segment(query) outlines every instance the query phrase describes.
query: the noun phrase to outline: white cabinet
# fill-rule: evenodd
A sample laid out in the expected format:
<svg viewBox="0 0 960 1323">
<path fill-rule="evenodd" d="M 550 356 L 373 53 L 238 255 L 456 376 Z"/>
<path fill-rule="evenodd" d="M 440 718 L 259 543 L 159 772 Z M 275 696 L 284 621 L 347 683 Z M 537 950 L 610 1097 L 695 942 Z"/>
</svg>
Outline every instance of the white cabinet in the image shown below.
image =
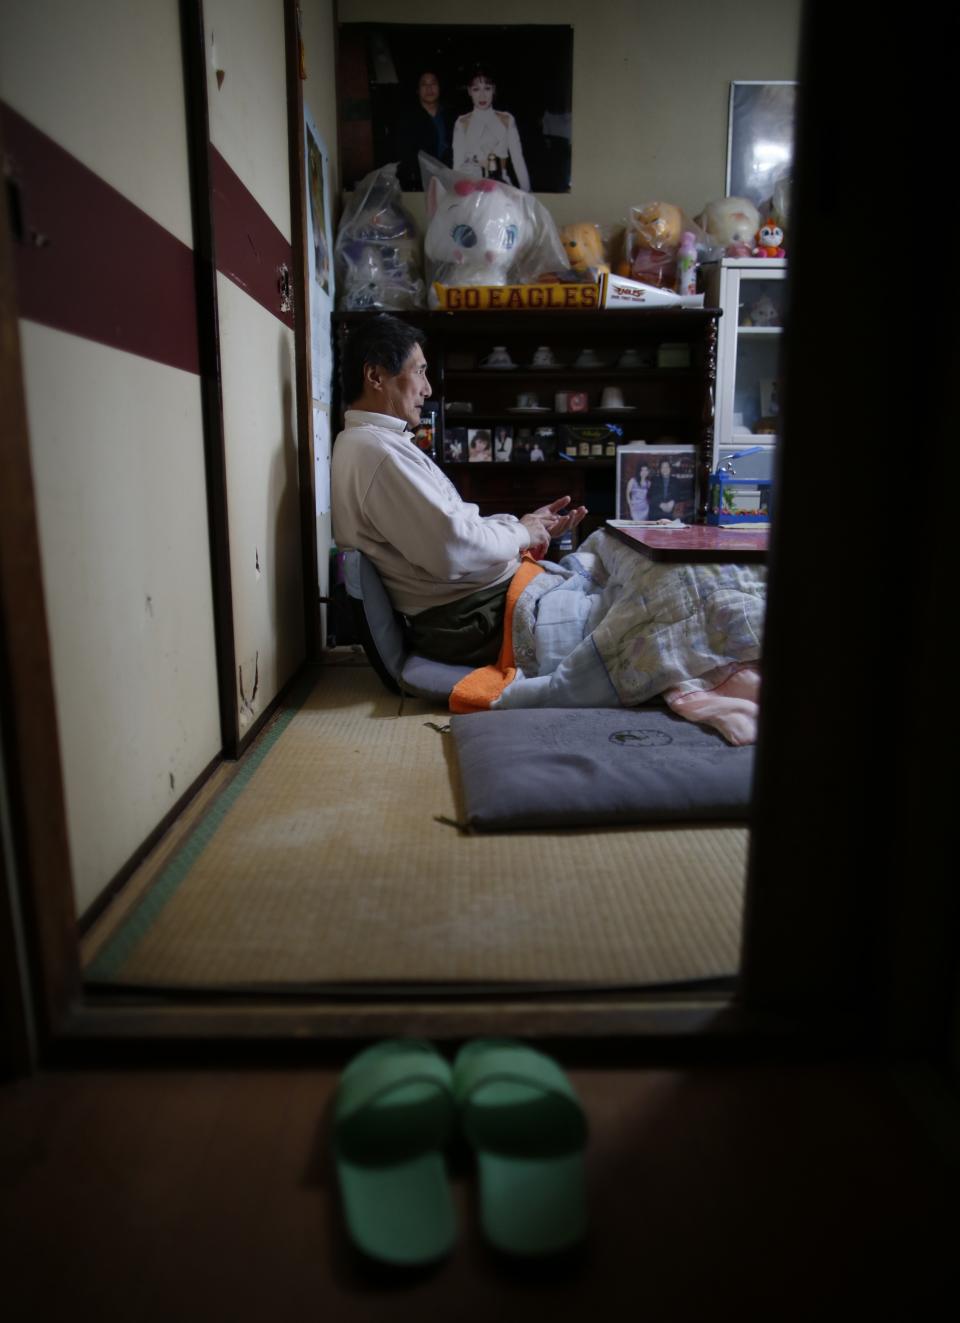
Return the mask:
<svg viewBox="0 0 960 1323">
<path fill-rule="evenodd" d="M 707 306 L 722 308 L 718 331 L 713 470 L 723 455 L 758 445 L 764 448 L 749 463 L 750 472 L 759 477 L 770 477 L 779 414 L 778 383 L 780 347 L 785 310 L 787 259 L 765 258 L 724 258 L 720 262 L 706 264 L 702 269 Z"/>
</svg>

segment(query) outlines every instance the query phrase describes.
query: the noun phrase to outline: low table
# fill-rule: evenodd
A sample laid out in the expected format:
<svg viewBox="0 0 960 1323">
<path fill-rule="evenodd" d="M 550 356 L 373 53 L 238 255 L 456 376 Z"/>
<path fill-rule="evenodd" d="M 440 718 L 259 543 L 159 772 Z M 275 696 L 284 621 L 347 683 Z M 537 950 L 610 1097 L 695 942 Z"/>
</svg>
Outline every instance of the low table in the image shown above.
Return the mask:
<svg viewBox="0 0 960 1323">
<path fill-rule="evenodd" d="M 769 529 L 746 525 L 736 529 L 727 529 L 710 525 L 689 525 L 682 528 L 657 528 L 653 526 L 620 523 L 607 520 L 606 527 L 610 532 L 635 549 L 655 560 L 681 562 L 706 562 L 733 561 L 741 563 L 766 560 Z"/>
</svg>

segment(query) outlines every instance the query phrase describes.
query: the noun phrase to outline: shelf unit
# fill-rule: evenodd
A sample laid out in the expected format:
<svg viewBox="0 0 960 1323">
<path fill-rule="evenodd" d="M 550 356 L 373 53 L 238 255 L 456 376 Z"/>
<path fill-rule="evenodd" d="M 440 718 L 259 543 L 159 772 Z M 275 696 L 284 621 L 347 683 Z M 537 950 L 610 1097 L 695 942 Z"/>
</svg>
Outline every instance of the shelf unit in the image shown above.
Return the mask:
<svg viewBox="0 0 960 1323">
<path fill-rule="evenodd" d="M 771 478 L 776 432 L 754 430 L 775 415 L 782 330 L 786 312 L 787 260 L 763 258 L 725 259 L 702 267 L 702 280 L 707 300 L 722 310 L 718 336 L 717 359 L 716 423 L 711 467 L 715 468 L 722 456 L 757 445 L 764 449 L 737 468 L 742 477 Z M 775 324 L 755 324 L 755 317 L 772 317 Z"/>
<path fill-rule="evenodd" d="M 484 514 L 503 512 L 521 514 L 564 493 L 591 511 L 582 531 L 598 526 L 615 512 L 615 456 L 560 457 L 561 429 L 612 426 L 621 430 L 614 440 L 694 444 L 698 452 L 698 514 L 704 512 L 713 445 L 713 408 L 716 371 L 718 309 L 596 311 L 415 313 L 397 314 L 425 329 L 428 370 L 437 409 L 437 460 L 466 500 L 475 502 Z M 558 458 L 531 462 L 459 462 L 443 456 L 451 427 L 493 429 L 501 425 L 511 427 L 516 439 L 521 429 L 554 428 Z M 557 392 L 586 392 L 591 407 L 585 412 L 561 412 L 552 406 Z M 660 345 L 684 345 L 689 366 L 656 367 Z M 505 346 L 516 367 L 481 369 L 480 360 L 499 344 Z M 341 313 L 335 317 L 338 344 L 370 313 Z M 612 410 L 599 407 L 605 386 L 619 387 L 628 410 Z M 546 407 L 540 414 L 515 411 L 518 394 L 535 393 Z M 553 369 L 532 366 L 533 354 L 542 344 L 550 347 L 559 365 Z M 593 349 L 602 366 L 577 368 L 574 361 L 583 348 Z M 616 365 L 626 350 L 632 350 L 645 366 L 623 368 Z M 454 403 L 470 403 L 469 413 L 450 409 Z"/>
</svg>

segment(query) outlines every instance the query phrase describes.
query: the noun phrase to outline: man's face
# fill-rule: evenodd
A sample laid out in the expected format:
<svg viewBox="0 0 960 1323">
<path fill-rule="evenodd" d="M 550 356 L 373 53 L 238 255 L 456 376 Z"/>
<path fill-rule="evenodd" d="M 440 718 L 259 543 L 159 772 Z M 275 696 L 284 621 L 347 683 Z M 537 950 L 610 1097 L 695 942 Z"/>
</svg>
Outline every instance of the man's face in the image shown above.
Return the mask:
<svg viewBox="0 0 960 1323">
<path fill-rule="evenodd" d="M 430 396 L 431 390 L 426 371 L 426 361 L 419 343 L 415 344 L 401 370 L 396 376 L 388 376 L 384 369 L 379 369 L 382 395 L 382 412 L 404 420 L 412 429 L 420 423 L 422 405 Z"/>
<path fill-rule="evenodd" d="M 439 85 L 437 77 L 432 73 L 427 72 L 420 77 L 418 88 L 420 101 L 427 105 L 433 105 L 439 100 Z"/>
<path fill-rule="evenodd" d="M 660 473 L 663 478 L 669 478 L 671 471 L 671 464 L 665 460 L 660 463 Z"/>
</svg>

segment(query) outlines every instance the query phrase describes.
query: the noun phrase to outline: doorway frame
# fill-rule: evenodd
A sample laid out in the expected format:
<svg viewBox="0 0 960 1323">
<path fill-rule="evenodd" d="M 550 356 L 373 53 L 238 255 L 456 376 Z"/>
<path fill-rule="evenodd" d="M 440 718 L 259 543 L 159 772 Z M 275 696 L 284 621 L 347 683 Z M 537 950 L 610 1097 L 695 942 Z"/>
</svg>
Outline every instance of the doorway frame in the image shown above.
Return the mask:
<svg viewBox="0 0 960 1323">
<path fill-rule="evenodd" d="M 944 659 L 937 595 L 925 570 L 947 557 L 946 521 L 922 521 L 908 539 L 810 508 L 802 500 L 811 434 L 820 453 L 845 451 L 851 381 L 860 383 L 858 427 L 882 439 L 911 419 L 946 452 L 956 410 L 946 383 L 957 379 L 960 333 L 947 305 L 927 315 L 921 342 L 904 347 L 911 391 L 891 392 L 886 350 L 892 314 L 883 281 L 862 289 L 841 355 L 823 356 L 823 268 L 819 257 L 859 205 L 857 182 L 844 167 L 844 152 L 864 150 L 857 123 L 836 118 L 827 97 L 805 96 L 805 88 L 849 87 L 860 66 L 857 24 L 838 31 L 835 13 L 817 0 L 806 7 L 800 51 L 795 218 L 791 227 L 790 316 L 784 340 L 785 428 L 778 454 L 778 518 L 771 537 L 770 592 L 740 975 L 732 996 L 709 998 L 617 993 L 535 998 L 411 998 L 386 1004 L 373 999 L 98 997 L 82 988 L 20 363 L 9 233 L 0 233 L 1 383 L 11 406 L 4 420 L 0 509 L 0 715 L 13 866 L 0 870 L 6 908 L 22 914 L 19 942 L 13 925 L 0 924 L 0 960 L 19 971 L 29 994 L 4 1022 L 4 1065 L 24 1059 L 24 1043 L 34 1034 L 41 1059 L 127 1056 L 132 1044 L 149 1053 L 212 1045 L 293 1051 L 399 1032 L 452 1038 L 489 1032 L 634 1045 L 707 1042 L 724 1050 L 842 1046 L 844 1050 L 917 1052 L 957 1066 L 957 991 L 958 899 L 946 873 L 944 844 L 950 806 L 937 755 L 939 734 L 910 701 Z M 915 581 L 922 586 L 906 609 L 905 628 L 917 642 L 885 696 L 900 721 L 880 730 L 868 705 L 844 712 L 826 748 L 812 737 L 834 697 L 832 677 L 809 665 L 811 620 L 836 657 L 865 663 L 889 594 Z M 909 127 L 902 108 L 875 103 L 883 122 L 874 126 L 878 167 Z M 821 589 L 839 567 L 863 585 L 854 601 L 832 600 Z M 863 236 L 861 262 L 882 269 L 885 238 L 879 233 Z M 945 104 L 950 80 L 929 78 L 926 95 Z M 881 584 L 871 572 L 878 556 L 893 566 Z M 906 145 L 933 158 L 933 145 L 916 136 Z"/>
</svg>

